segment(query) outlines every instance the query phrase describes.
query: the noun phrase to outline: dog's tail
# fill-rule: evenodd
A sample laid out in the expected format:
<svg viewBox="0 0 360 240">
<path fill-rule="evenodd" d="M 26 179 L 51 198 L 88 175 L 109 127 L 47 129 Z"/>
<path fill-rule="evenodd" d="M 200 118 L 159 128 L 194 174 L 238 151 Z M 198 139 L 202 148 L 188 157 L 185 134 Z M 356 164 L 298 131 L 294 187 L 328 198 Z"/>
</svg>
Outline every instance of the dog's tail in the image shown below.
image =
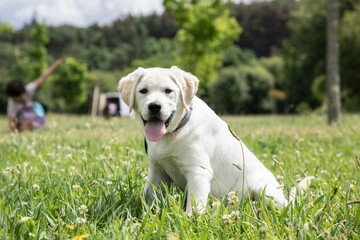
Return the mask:
<svg viewBox="0 0 360 240">
<path fill-rule="evenodd" d="M 302 195 L 304 192 L 309 186 L 314 179 L 316 179 L 316 177 L 314 176 L 307 176 L 298 183 L 298 185 L 291 188 L 289 196 L 289 202 L 293 204 L 296 197 L 297 191 L 299 190 Z"/>
</svg>

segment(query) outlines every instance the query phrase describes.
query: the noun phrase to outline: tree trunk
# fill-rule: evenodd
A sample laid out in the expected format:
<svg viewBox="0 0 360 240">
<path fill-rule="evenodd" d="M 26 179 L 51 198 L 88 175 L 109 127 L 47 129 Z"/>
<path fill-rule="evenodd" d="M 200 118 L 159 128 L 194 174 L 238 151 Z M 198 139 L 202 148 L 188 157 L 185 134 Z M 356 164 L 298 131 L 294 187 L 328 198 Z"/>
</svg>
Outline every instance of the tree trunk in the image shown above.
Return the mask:
<svg viewBox="0 0 360 240">
<path fill-rule="evenodd" d="M 339 63 L 339 0 L 327 0 L 327 72 L 326 70 L 327 78 L 327 87 L 328 109 L 328 120 L 330 125 L 339 124 L 341 120 L 341 107 L 340 86 Z"/>
</svg>

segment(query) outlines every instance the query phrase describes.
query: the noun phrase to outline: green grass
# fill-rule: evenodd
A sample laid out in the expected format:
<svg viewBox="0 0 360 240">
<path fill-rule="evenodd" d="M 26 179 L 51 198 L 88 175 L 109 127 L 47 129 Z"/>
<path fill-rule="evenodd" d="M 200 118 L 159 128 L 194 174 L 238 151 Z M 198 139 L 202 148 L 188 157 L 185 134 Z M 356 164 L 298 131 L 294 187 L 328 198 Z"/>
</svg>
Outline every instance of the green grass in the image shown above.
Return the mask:
<svg viewBox="0 0 360 240">
<path fill-rule="evenodd" d="M 282 210 L 276 210 L 271 206 L 265 208 L 263 199 L 254 202 L 247 197 L 233 205 L 229 205 L 226 198 L 220 199 L 210 198 L 210 206 L 203 215 L 187 216 L 183 210 L 185 194 L 174 186 L 163 194 L 159 193 L 158 197 L 151 208 L 146 206 L 141 196 L 141 189 L 147 173 L 147 162 L 143 147 L 143 135 L 139 122 L 127 119 L 96 120 L 86 117 L 50 115 L 46 129 L 18 134 L 11 134 L 6 130 L 7 123 L 5 117 L 0 117 L 0 239 L 81 239 L 81 235 L 90 239 L 307 239 L 360 239 L 360 203 L 350 201 L 360 200 L 360 164 L 356 158 L 360 153 L 360 115 L 345 115 L 341 127 L 328 127 L 324 116 L 313 115 L 290 117 L 269 116 L 249 117 L 224 117 L 233 129 L 259 158 L 275 175 L 284 186 L 286 192 L 305 176 L 314 175 L 318 177 L 304 194 L 298 196 L 294 204 Z"/>
</svg>

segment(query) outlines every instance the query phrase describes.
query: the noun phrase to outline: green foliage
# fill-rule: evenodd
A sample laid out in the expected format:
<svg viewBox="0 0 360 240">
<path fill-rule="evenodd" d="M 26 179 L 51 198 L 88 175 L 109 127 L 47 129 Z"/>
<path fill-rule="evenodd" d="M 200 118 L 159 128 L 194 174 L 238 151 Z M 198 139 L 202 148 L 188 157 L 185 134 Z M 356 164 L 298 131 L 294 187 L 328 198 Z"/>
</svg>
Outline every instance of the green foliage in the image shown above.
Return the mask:
<svg viewBox="0 0 360 240">
<path fill-rule="evenodd" d="M 351 111 L 360 111 L 360 98 L 359 94 L 360 90 L 360 74 L 359 70 L 360 66 L 360 60 L 357 53 L 359 53 L 360 51 L 360 3 L 357 3 L 352 11 L 347 11 L 343 17 L 340 30 L 341 30 L 341 44 L 340 48 L 341 54 L 341 61 L 340 65 L 341 69 L 341 78 L 343 90 L 343 106 L 347 109 Z"/>
<path fill-rule="evenodd" d="M 94 69 L 116 71 L 132 66 L 133 61 L 154 58 L 155 51 L 160 48 L 164 40 L 171 41 L 177 30 L 174 20 L 167 14 L 159 15 L 154 14 L 147 16 L 141 16 L 137 17 L 129 16 L 116 20 L 112 24 L 101 27 L 95 24 L 87 28 L 78 28 L 67 25 L 56 27 L 49 27 L 49 35 L 51 39 L 48 45 L 49 51 L 53 56 L 71 56 L 88 63 L 89 69 Z"/>
<path fill-rule="evenodd" d="M 132 62 L 131 67 L 124 69 L 124 73 L 128 73 L 139 67 L 147 68 L 150 67 L 161 67 L 168 68 L 175 65 L 174 60 L 181 50 L 180 44 L 176 41 L 171 40 L 162 38 L 160 39 L 149 38 L 146 42 L 146 46 L 149 48 L 146 50 L 146 54 L 151 57 L 143 59 L 136 59 Z"/>
<path fill-rule="evenodd" d="M 12 61 L 13 63 L 14 53 L 13 55 L 14 50 L 14 46 L 12 44 L 5 42 L 1 42 L 0 40 L 0 47 L 1 51 L 0 52 L 0 66 L 3 68 L 11 69 Z"/>
<path fill-rule="evenodd" d="M 37 78 L 39 76 L 46 70 L 47 66 L 47 61 L 48 55 L 47 50 L 45 47 L 49 40 L 47 33 L 47 29 L 45 25 L 41 24 L 37 24 L 31 31 L 32 47 L 28 53 L 29 59 L 33 66 L 31 77 L 33 79 Z"/>
<path fill-rule="evenodd" d="M 210 100 L 211 104 L 217 112 L 224 114 L 234 114 L 245 113 L 246 105 L 250 99 L 249 90 L 249 86 L 246 79 L 244 79 L 244 73 L 241 68 L 235 67 L 227 67 L 221 69 L 219 73 L 218 78 L 211 86 L 209 90 L 210 96 Z"/>
<path fill-rule="evenodd" d="M 11 78 L 10 74 L 8 70 L 9 69 L 4 68 L 0 68 L 0 93 L 0 113 L 2 112 L 6 112 L 7 104 L 7 96 L 5 93 L 5 88 L 7 83 Z"/>
<path fill-rule="evenodd" d="M 209 1 L 205 0 L 193 1 L 182 0 L 178 1 L 170 0 L 165 0 L 164 3 L 166 11 L 171 13 L 179 24 L 180 28 L 176 36 L 176 40 L 180 42 L 183 49 L 179 56 L 177 57 L 176 64 L 197 76 L 200 80 L 200 94 L 203 93 L 205 86 L 215 80 L 217 75 L 217 71 L 220 67 L 224 50 L 230 47 L 242 31 L 235 18 L 229 16 L 229 4 L 216 0 Z"/>
<path fill-rule="evenodd" d="M 274 55 L 270 57 L 264 57 L 259 59 L 259 62 L 274 76 L 275 84 L 278 86 L 276 87 L 281 87 L 283 86 L 285 81 L 284 70 L 284 61 L 282 57 L 277 55 Z"/>
<path fill-rule="evenodd" d="M 225 120 L 246 144 L 275 175 L 287 194 L 290 188 L 306 176 L 314 175 L 318 178 L 312 182 L 309 189 L 296 197 L 296 201 L 290 206 L 280 210 L 265 206 L 265 199 L 261 196 L 259 201 L 250 200 L 250 194 L 230 205 L 226 196 L 219 199 L 210 196 L 210 202 L 204 214 L 189 216 L 183 210 L 185 198 L 184 192 L 173 186 L 164 193 L 157 193 L 157 198 L 151 207 L 146 206 L 142 197 L 141 190 L 146 181 L 147 167 L 146 155 L 143 148 L 143 132 L 139 127 L 139 123 L 130 119 L 119 118 L 108 121 L 86 117 L 59 115 L 48 115 L 47 128 L 37 131 L 11 134 L 6 131 L 6 117 L 0 117 L 0 166 L 0 239 L 78 239 L 83 235 L 91 239 L 169 239 L 177 237 L 181 239 L 360 239 L 360 204 L 352 201 L 360 199 L 359 183 L 360 179 L 358 162 L 360 135 L 359 115 L 344 115 L 342 129 L 326 126 L 326 116 L 313 115 L 290 117 L 224 117 Z"/>
<path fill-rule="evenodd" d="M 13 51 L 13 56 L 12 56 L 15 64 L 11 65 L 10 72 L 11 70 L 11 75 L 17 78 L 20 78 L 24 80 L 24 82 L 29 82 L 33 80 L 34 80 L 33 75 L 34 70 L 34 66 L 29 59 L 29 58 L 28 54 L 23 53 L 26 51 L 20 51 L 20 49 L 16 47 Z"/>
<path fill-rule="evenodd" d="M 284 59 L 285 75 L 286 81 L 284 86 L 287 92 L 289 104 L 294 106 L 293 111 L 299 111 L 299 105 L 308 109 L 317 108 L 323 104 L 325 93 L 325 83 L 324 85 L 326 50 L 326 1 L 322 0 L 316 1 L 304 0 L 300 2 L 300 7 L 293 12 L 289 25 L 292 33 L 289 39 L 285 41 L 282 51 Z M 340 74 L 342 91 L 343 105 L 346 110 L 358 110 L 360 105 L 360 100 L 357 93 L 360 91 L 360 77 L 358 70 L 360 66 L 360 62 L 355 55 L 359 46 L 360 32 L 358 27 L 360 10 L 358 1 L 350 0 L 343 0 L 341 1 L 340 40 L 340 59 L 341 69 Z"/>
<path fill-rule="evenodd" d="M 0 36 L 1 36 L 13 33 L 14 31 L 13 27 L 12 26 L 12 25 L 5 23 L 0 23 Z"/>
<path fill-rule="evenodd" d="M 233 46 L 229 48 L 224 52 L 223 63 L 223 67 L 234 66 L 240 65 L 243 64 L 247 64 L 248 62 L 256 59 L 255 53 L 249 50 L 244 50 L 238 47 L 234 46 Z"/>
<path fill-rule="evenodd" d="M 111 92 L 116 91 L 118 82 L 122 75 L 120 71 L 110 71 L 92 70 L 94 71 L 90 71 L 87 75 L 89 79 L 90 81 L 92 81 L 87 83 L 89 89 L 91 89 L 96 85 L 100 86 L 99 87 L 101 92 Z"/>
<path fill-rule="evenodd" d="M 82 104 L 87 100 L 87 94 L 88 90 L 87 85 L 87 65 L 84 63 L 72 58 L 66 58 L 64 64 L 57 70 L 52 79 L 52 97 L 55 104 L 55 107 L 63 111 L 69 112 L 74 111 Z"/>
<path fill-rule="evenodd" d="M 295 0 L 273 0 L 271 1 L 252 1 L 249 3 L 241 2 L 232 6 L 231 11 L 232 16 L 234 16 L 242 27 L 243 31 L 240 37 L 236 42 L 236 45 L 242 48 L 251 50 L 259 57 L 267 57 L 277 53 L 277 49 L 281 46 L 283 40 L 290 36 L 290 32 L 287 24 L 290 18 L 290 12 L 296 8 L 299 1 Z"/>
<path fill-rule="evenodd" d="M 23 78 L 26 81 L 30 81 L 34 80 L 38 77 L 45 71 L 47 67 L 47 63 L 48 55 L 45 45 L 49 42 L 46 26 L 40 24 L 36 24 L 31 30 L 31 45 L 26 48 L 24 52 L 23 50 L 15 47 L 14 54 L 14 59 L 15 63 L 12 65 L 12 75 Z M 26 54 L 23 53 L 26 52 Z"/>
<path fill-rule="evenodd" d="M 323 102 L 312 95 L 311 88 L 313 80 L 325 74 L 326 36 L 326 0 L 313 1 L 309 0 L 305 0 L 300 3 L 300 7 L 293 12 L 289 25 L 292 33 L 289 39 L 284 43 L 283 54 L 285 65 L 285 78 L 287 79 L 285 87 L 288 97 L 288 103 L 294 107 L 289 110 L 292 111 L 298 111 L 297 107 L 302 103 L 314 108 L 319 106 Z"/>
<path fill-rule="evenodd" d="M 214 107 L 215 110 L 221 113 L 231 114 L 250 113 L 262 113 L 271 112 L 274 108 L 273 103 L 268 97 L 268 92 L 275 87 L 275 83 L 274 76 L 268 69 L 264 67 L 262 63 L 256 59 L 255 55 L 250 51 L 244 51 L 238 48 L 230 48 L 225 54 L 227 61 L 225 62 L 226 66 L 220 70 L 218 79 L 210 86 L 209 91 L 210 95 L 209 100 Z"/>
</svg>

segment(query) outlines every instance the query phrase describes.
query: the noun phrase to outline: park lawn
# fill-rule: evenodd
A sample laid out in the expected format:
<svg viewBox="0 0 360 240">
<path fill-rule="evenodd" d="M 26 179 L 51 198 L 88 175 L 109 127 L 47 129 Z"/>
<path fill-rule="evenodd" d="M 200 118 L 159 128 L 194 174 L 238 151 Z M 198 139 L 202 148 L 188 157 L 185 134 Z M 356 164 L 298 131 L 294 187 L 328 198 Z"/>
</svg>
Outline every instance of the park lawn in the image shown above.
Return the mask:
<svg viewBox="0 0 360 240">
<path fill-rule="evenodd" d="M 46 129 L 18 134 L 8 133 L 6 118 L 0 116 L 0 239 L 270 239 L 360 239 L 360 203 L 355 200 L 360 200 L 360 159 L 360 115 L 345 115 L 341 127 L 330 127 L 326 125 L 326 117 L 322 115 L 287 116 L 223 117 L 244 142 L 275 175 L 284 186 L 285 193 L 305 176 L 313 175 L 317 177 L 306 192 L 298 195 L 294 204 L 282 210 L 276 210 L 271 206 L 265 208 L 263 197 L 258 201 L 252 201 L 248 195 L 231 206 L 227 198 L 217 199 L 210 197 L 210 205 L 205 214 L 188 216 L 183 211 L 185 198 L 183 192 L 175 187 L 166 190 L 166 194 L 159 193 L 158 197 L 151 208 L 146 206 L 141 196 L 141 188 L 145 181 L 147 170 L 146 154 L 144 154 L 142 129 L 139 122 L 128 119 L 114 118 L 109 121 L 99 118 L 94 120 L 86 116 L 49 115 Z"/>
</svg>

